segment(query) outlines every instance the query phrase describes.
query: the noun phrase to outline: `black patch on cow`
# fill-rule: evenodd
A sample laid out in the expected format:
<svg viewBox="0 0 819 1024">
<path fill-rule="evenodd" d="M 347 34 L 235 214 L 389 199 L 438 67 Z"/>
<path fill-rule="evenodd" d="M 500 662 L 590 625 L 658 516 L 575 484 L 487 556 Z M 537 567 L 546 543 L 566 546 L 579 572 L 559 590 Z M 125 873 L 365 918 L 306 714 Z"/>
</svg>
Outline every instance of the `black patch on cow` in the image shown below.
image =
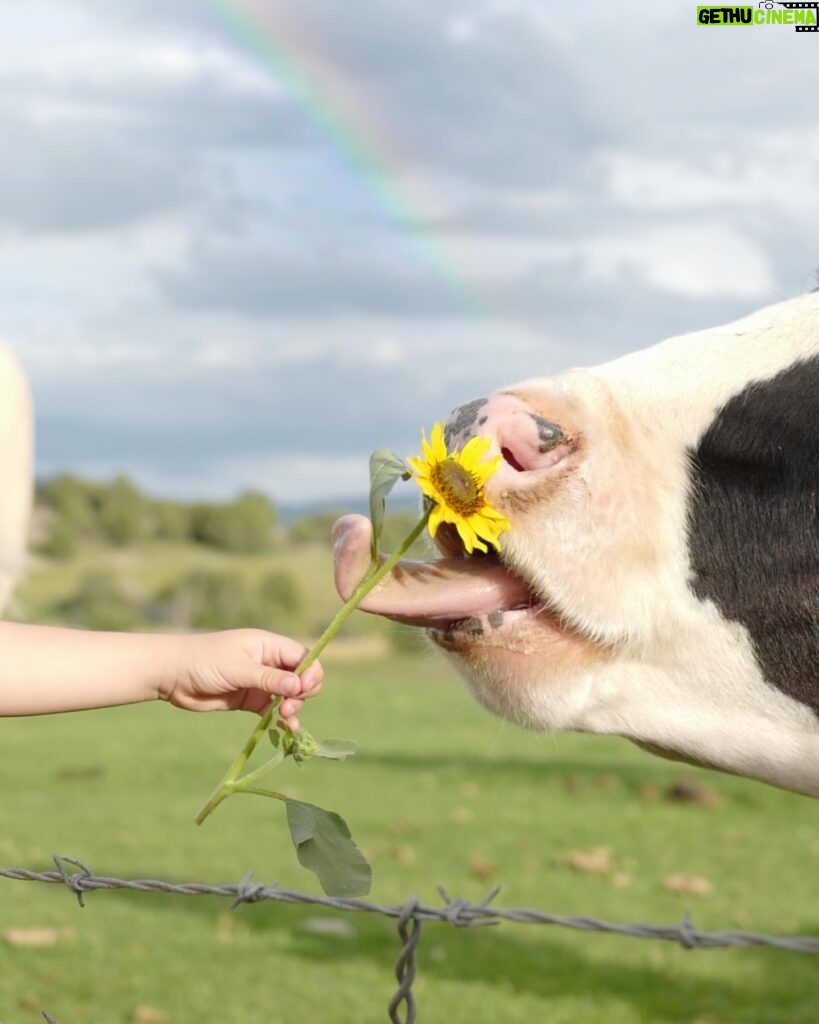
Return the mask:
<svg viewBox="0 0 819 1024">
<path fill-rule="evenodd" d="M 722 407 L 692 455 L 693 475 L 688 524 L 693 590 L 700 599 L 711 599 L 726 619 L 741 623 L 748 629 L 758 661 L 767 681 L 819 714 L 819 356 L 798 362 L 768 381 L 751 384 Z"/>
<path fill-rule="evenodd" d="M 565 442 L 566 439 L 560 427 L 535 414 L 531 414 L 531 418 L 534 422 L 536 427 L 540 444 L 538 450 L 542 455 L 556 447 L 561 443 Z"/>
<path fill-rule="evenodd" d="M 456 408 L 451 415 L 449 421 L 445 427 L 445 444 L 449 450 L 454 440 L 462 434 L 470 434 L 480 411 L 487 403 L 489 399 L 482 397 L 471 401 Z"/>
</svg>

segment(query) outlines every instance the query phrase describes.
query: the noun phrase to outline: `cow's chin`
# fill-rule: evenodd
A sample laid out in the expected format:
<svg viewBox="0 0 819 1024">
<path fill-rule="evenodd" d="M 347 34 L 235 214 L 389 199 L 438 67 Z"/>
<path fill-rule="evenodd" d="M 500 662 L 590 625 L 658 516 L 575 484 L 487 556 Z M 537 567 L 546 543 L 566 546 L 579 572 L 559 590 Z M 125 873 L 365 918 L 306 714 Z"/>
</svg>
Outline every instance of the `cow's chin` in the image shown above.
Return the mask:
<svg viewBox="0 0 819 1024">
<path fill-rule="evenodd" d="M 453 622 L 443 627 L 427 628 L 427 636 L 453 663 L 479 701 L 492 712 L 527 728 L 538 729 L 561 727 L 563 717 L 554 704 L 564 705 L 567 695 L 565 690 L 580 682 L 583 671 L 600 660 L 603 654 L 598 645 L 566 624 L 557 613 L 541 604 L 527 608 L 504 611 Z"/>
<path fill-rule="evenodd" d="M 542 729 L 551 726 L 549 706 L 556 699 L 562 703 L 565 694 L 559 693 L 586 669 L 606 655 L 600 646 L 575 628 L 555 609 L 549 597 L 530 590 L 530 600 L 524 607 L 495 609 L 491 612 L 465 617 L 426 628 L 425 632 L 434 645 L 450 658 L 479 701 L 494 713 L 525 727 Z M 456 555 L 460 547 L 452 529 L 442 526 L 435 540 L 443 555 Z M 497 555 L 475 556 L 486 562 L 504 563 Z M 525 586 L 532 588 L 531 582 L 524 580 Z"/>
</svg>

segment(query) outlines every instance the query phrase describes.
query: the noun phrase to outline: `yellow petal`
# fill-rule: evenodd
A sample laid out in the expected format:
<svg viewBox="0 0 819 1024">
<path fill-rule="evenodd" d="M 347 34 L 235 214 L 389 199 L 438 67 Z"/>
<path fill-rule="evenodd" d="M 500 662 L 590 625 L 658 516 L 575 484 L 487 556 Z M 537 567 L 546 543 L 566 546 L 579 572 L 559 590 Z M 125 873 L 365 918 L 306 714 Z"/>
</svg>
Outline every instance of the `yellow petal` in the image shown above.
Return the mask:
<svg viewBox="0 0 819 1024">
<path fill-rule="evenodd" d="M 476 533 L 500 550 L 500 544 L 499 537 L 510 525 L 506 519 L 487 505 L 481 512 L 469 517 L 469 525 Z"/>
<path fill-rule="evenodd" d="M 485 474 L 487 479 L 497 471 L 498 467 L 504 462 L 503 455 L 499 454 L 490 458 L 486 459 L 481 463 L 480 468 L 481 473 Z"/>
<path fill-rule="evenodd" d="M 465 521 L 461 520 L 456 524 L 458 532 L 467 554 L 472 554 L 474 547 L 474 543 L 476 539 L 474 532 L 469 529 Z"/>
<path fill-rule="evenodd" d="M 428 527 L 430 535 L 434 538 L 436 535 L 439 527 L 444 520 L 441 507 L 440 505 L 436 505 L 432 510 L 429 520 Z"/>
<path fill-rule="evenodd" d="M 485 484 L 490 477 L 497 471 L 498 467 L 503 461 L 502 456 L 498 456 L 487 459 L 471 468 L 473 475 L 480 480 L 481 484 Z"/>
<path fill-rule="evenodd" d="M 501 550 L 501 545 L 499 536 L 495 535 L 490 535 L 488 531 L 482 531 L 482 536 L 485 541 L 494 548 L 499 551 Z"/>
<path fill-rule="evenodd" d="M 433 500 L 437 505 L 441 502 L 441 497 L 437 489 L 432 482 L 425 478 L 418 478 L 417 482 L 423 494 Z"/>
<path fill-rule="evenodd" d="M 427 441 L 426 436 L 424 431 L 422 431 L 422 450 L 424 458 L 427 464 L 433 464 L 435 460 L 434 451 Z"/>
<path fill-rule="evenodd" d="M 460 456 L 465 460 L 471 460 L 474 464 L 479 464 L 487 454 L 491 446 L 491 439 L 484 436 L 473 436 L 467 443 L 461 451 Z"/>
<path fill-rule="evenodd" d="M 467 553 L 471 555 L 475 548 L 483 552 L 487 552 L 487 548 L 480 540 L 468 520 L 459 517 L 456 524 L 457 530 L 464 544 Z"/>
<path fill-rule="evenodd" d="M 433 427 L 431 433 L 431 439 L 432 457 L 437 462 L 443 461 L 447 458 L 448 454 L 445 441 L 444 426 L 442 421 L 437 421 Z"/>
<path fill-rule="evenodd" d="M 500 531 L 510 530 L 511 524 L 507 517 L 490 506 L 486 505 L 481 513 L 487 520 L 491 520 L 495 524 L 497 524 L 497 529 Z"/>
<path fill-rule="evenodd" d="M 415 457 L 407 457 L 406 461 L 418 476 L 425 478 L 429 476 L 430 466 L 425 460 Z"/>
</svg>

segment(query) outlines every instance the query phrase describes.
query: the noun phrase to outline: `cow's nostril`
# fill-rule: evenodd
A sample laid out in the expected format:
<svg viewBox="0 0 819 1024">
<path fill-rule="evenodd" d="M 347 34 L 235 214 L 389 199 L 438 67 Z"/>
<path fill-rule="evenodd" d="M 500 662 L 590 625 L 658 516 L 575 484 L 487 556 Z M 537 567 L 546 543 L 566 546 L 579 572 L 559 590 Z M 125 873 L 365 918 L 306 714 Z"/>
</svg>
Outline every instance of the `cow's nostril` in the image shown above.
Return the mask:
<svg viewBox="0 0 819 1024">
<path fill-rule="evenodd" d="M 525 472 L 525 467 L 521 465 L 510 448 L 504 446 L 501 450 L 502 456 L 506 463 L 512 467 L 515 470 L 519 472 Z"/>
</svg>

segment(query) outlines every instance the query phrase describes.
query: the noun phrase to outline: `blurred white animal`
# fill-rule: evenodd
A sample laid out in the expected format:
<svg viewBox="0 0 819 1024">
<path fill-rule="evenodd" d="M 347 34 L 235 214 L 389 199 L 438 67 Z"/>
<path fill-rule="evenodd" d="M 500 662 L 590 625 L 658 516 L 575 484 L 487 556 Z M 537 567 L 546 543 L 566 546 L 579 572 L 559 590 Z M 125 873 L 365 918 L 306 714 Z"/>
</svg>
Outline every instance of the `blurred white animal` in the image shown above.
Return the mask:
<svg viewBox="0 0 819 1024">
<path fill-rule="evenodd" d="M 0 478 L 3 482 L 0 504 L 0 608 L 5 607 L 24 564 L 33 493 L 33 415 L 30 391 L 19 365 L 7 349 L 0 345 Z"/>
</svg>

